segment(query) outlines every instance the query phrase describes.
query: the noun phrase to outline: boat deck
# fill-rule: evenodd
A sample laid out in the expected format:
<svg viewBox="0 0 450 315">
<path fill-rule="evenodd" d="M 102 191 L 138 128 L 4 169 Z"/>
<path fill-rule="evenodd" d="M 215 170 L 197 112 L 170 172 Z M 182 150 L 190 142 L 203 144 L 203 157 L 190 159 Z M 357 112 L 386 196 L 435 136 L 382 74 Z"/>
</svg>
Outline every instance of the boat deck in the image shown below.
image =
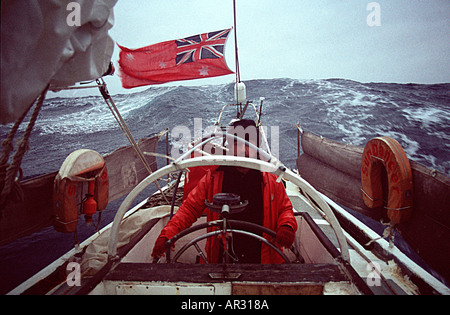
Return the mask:
<svg viewBox="0 0 450 315">
<path fill-rule="evenodd" d="M 330 224 L 325 220 L 322 217 L 319 213 L 306 202 L 298 193 L 288 190 L 287 191 L 288 196 L 293 206 L 295 212 L 305 212 L 309 214 L 309 215 L 320 228 L 322 231 L 337 249 L 339 250 L 339 244 L 337 240 L 336 236 Z"/>
<path fill-rule="evenodd" d="M 389 272 L 389 265 L 381 261 L 370 252 L 365 252 L 363 257 L 360 249 L 350 246 L 351 264 L 342 259 L 337 238 L 331 226 L 306 197 L 299 193 L 298 188 L 287 184 L 286 190 L 294 209 L 298 227 L 294 244 L 296 249 L 304 259 L 304 263 L 299 263 L 292 252 L 286 251 L 289 260 L 297 263 L 276 265 L 252 264 L 227 264 L 225 269 L 223 264 L 196 264 L 198 251 L 191 246 L 185 253 L 183 259 L 176 264 L 152 263 L 150 253 L 156 238 L 168 219 L 167 215 L 147 222 L 145 228 L 130 241 L 131 246 L 121 249 L 120 260 L 108 263 L 95 277 L 83 277 L 85 284 L 71 294 L 81 294 L 86 286 L 89 294 L 201 294 L 251 294 L 255 295 L 276 294 L 394 294 L 415 293 L 400 283 L 400 287 L 390 279 L 397 272 Z M 378 263 L 388 276 L 377 286 L 367 287 L 370 270 L 367 269 L 368 261 Z M 159 203 L 160 196 L 143 202 L 136 214 L 136 218 L 145 217 L 146 209 L 155 209 Z M 192 239 L 202 234 L 202 230 L 198 230 L 189 238 L 179 240 L 176 244 L 175 252 Z M 64 292 L 69 289 L 64 285 L 53 293 Z M 178 205 L 182 195 L 182 186 L 176 197 Z M 196 224 L 204 222 L 207 217 L 201 217 Z M 205 244 L 203 239 L 198 245 L 203 248 Z M 173 195 L 169 193 L 169 199 Z"/>
<path fill-rule="evenodd" d="M 336 264 L 307 264 L 285 265 L 269 265 L 235 264 L 226 266 L 226 276 L 224 276 L 223 265 L 219 264 L 202 265 L 176 264 L 121 263 L 105 279 L 105 286 L 108 287 L 108 282 L 116 284 L 109 289 L 118 292 L 149 293 L 153 290 L 160 290 L 163 286 L 166 292 L 183 290 L 183 283 L 203 291 L 231 290 L 230 294 L 323 294 L 327 283 L 335 283 L 348 281 L 345 276 Z M 225 283 L 227 277 L 234 281 Z M 170 286 L 171 282 L 177 286 Z M 116 285 L 119 280 L 121 285 Z"/>
<path fill-rule="evenodd" d="M 194 264 L 190 263 L 170 264 L 154 264 L 146 262 L 140 262 L 130 254 L 107 275 L 102 284 L 92 293 L 111 294 L 255 294 L 259 295 L 270 294 L 355 294 L 354 281 L 356 274 L 350 275 L 347 267 L 340 265 L 334 258 L 340 256 L 335 235 L 329 224 L 295 191 L 287 192 L 293 205 L 299 227 L 296 245 L 301 254 L 305 259 L 306 263 L 284 264 L 277 265 L 231 264 L 226 265 L 218 264 Z M 154 201 L 149 202 L 148 206 L 155 206 Z M 141 242 L 152 244 L 154 240 Z M 288 257 L 294 259 L 292 252 Z M 306 247 L 313 250 L 305 251 Z"/>
</svg>

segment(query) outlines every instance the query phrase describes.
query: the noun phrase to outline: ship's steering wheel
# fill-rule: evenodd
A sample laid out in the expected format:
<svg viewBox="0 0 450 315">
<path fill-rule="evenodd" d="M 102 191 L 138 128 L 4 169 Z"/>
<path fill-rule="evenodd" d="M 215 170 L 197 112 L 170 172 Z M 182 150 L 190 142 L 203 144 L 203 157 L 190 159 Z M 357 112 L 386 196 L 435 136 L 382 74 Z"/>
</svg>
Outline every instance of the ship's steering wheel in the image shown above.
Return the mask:
<svg viewBox="0 0 450 315">
<path fill-rule="evenodd" d="M 228 220 L 230 214 L 242 212 L 248 204 L 248 201 L 241 202 L 239 196 L 231 193 L 218 193 L 213 198 L 213 204 L 205 200 L 205 205 L 212 211 L 220 213 L 222 218 L 221 220 L 211 221 L 188 228 L 174 236 L 165 242 L 166 250 L 166 259 L 167 263 L 176 263 L 181 255 L 190 247 L 194 246 L 204 261 L 208 263 L 207 258 L 198 244 L 199 241 L 213 236 L 222 235 L 224 242 L 224 253 L 223 258 L 225 263 L 228 263 L 230 255 L 227 248 L 232 241 L 232 233 L 244 235 L 254 238 L 270 247 L 283 258 L 286 263 L 291 263 L 288 257 L 277 246 L 260 235 L 264 233 L 274 238 L 276 234 L 274 231 L 254 223 L 236 220 Z M 196 237 L 179 249 L 171 259 L 171 248 L 179 239 L 196 231 L 210 227 L 216 227 L 216 229 L 203 235 Z M 300 263 L 305 262 L 293 245 L 290 249 L 297 258 L 295 262 Z"/>
</svg>

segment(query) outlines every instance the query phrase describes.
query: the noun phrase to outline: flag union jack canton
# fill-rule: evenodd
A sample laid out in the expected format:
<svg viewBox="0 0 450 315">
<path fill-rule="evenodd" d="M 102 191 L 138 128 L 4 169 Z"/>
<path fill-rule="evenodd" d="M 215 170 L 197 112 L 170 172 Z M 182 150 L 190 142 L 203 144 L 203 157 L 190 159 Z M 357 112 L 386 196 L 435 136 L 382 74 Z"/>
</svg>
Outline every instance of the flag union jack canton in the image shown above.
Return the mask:
<svg viewBox="0 0 450 315">
<path fill-rule="evenodd" d="M 224 47 L 229 33 L 231 29 L 224 30 L 201 34 L 196 35 L 176 40 L 164 42 L 136 49 L 129 49 L 119 45 L 121 50 L 119 56 L 119 68 L 123 87 L 127 88 L 155 84 L 159 84 L 172 81 L 187 80 L 210 77 L 219 76 L 233 73 L 226 64 L 224 57 Z"/>
<path fill-rule="evenodd" d="M 178 40 L 176 40 L 177 50 L 177 54 L 176 61 L 177 65 L 184 63 L 194 62 L 203 59 L 210 59 L 223 58 L 224 48 L 225 43 L 230 30 L 231 29 L 203 34 L 193 36 Z"/>
</svg>

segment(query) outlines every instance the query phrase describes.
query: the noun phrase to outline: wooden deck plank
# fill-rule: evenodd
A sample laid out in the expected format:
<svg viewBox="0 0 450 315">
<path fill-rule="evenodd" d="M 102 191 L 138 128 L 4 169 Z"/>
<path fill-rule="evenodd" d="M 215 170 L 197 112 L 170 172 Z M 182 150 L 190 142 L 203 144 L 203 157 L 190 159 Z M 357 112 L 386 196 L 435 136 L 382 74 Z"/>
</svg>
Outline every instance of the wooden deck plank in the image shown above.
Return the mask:
<svg viewBox="0 0 450 315">
<path fill-rule="evenodd" d="M 268 283 L 272 282 L 276 283 L 283 282 L 291 283 L 302 282 L 319 283 L 347 281 L 346 277 L 340 270 L 338 266 L 333 264 L 290 264 L 272 265 L 250 264 L 231 264 L 226 266 L 228 272 L 241 274 L 237 281 L 242 281 L 263 282 Z M 203 283 L 223 282 L 223 279 L 211 279 L 209 273 L 220 273 L 224 270 L 222 264 L 161 264 L 139 263 L 121 263 L 112 271 L 106 276 L 106 280 L 121 281 L 132 281 L 151 282 L 155 281 L 170 282 L 180 282 Z"/>
</svg>

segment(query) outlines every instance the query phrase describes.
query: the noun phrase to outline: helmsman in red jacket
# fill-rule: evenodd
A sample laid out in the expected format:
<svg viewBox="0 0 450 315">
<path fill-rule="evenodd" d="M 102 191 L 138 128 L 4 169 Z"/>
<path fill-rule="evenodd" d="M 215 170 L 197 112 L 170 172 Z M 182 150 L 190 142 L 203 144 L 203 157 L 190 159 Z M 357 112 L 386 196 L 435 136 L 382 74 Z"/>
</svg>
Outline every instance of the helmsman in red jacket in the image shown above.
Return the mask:
<svg viewBox="0 0 450 315">
<path fill-rule="evenodd" d="M 209 169 L 183 202 L 179 209 L 163 230 L 156 241 L 152 254 L 153 258 L 158 258 L 165 254 L 165 242 L 180 232 L 189 227 L 206 211 L 208 221 L 219 220 L 219 214 L 211 211 L 205 207 L 205 199 L 211 202 L 214 195 L 221 192 L 233 193 L 239 195 L 242 200 L 248 200 L 248 206 L 243 212 L 229 215 L 229 219 L 246 221 L 261 225 L 276 232 L 275 240 L 267 239 L 281 248 L 288 248 L 293 244 L 297 225 L 292 206 L 282 183 L 276 183 L 277 177 L 273 174 L 240 167 L 221 166 Z M 229 250 L 230 262 L 249 263 L 282 263 L 283 259 L 270 247 L 251 237 L 234 234 L 233 242 Z M 215 237 L 207 239 L 206 248 L 208 263 L 221 263 L 224 252 L 221 241 Z M 231 126 L 235 128 L 240 126 L 242 131 L 245 127 L 245 134 L 252 134 L 252 128 L 257 129 L 253 120 L 239 120 Z M 250 148 L 241 143 L 234 142 L 234 154 L 238 156 L 249 156 Z M 261 236 L 269 238 L 266 234 Z M 251 142 L 258 143 L 258 140 L 252 142 L 250 137 Z"/>
</svg>

